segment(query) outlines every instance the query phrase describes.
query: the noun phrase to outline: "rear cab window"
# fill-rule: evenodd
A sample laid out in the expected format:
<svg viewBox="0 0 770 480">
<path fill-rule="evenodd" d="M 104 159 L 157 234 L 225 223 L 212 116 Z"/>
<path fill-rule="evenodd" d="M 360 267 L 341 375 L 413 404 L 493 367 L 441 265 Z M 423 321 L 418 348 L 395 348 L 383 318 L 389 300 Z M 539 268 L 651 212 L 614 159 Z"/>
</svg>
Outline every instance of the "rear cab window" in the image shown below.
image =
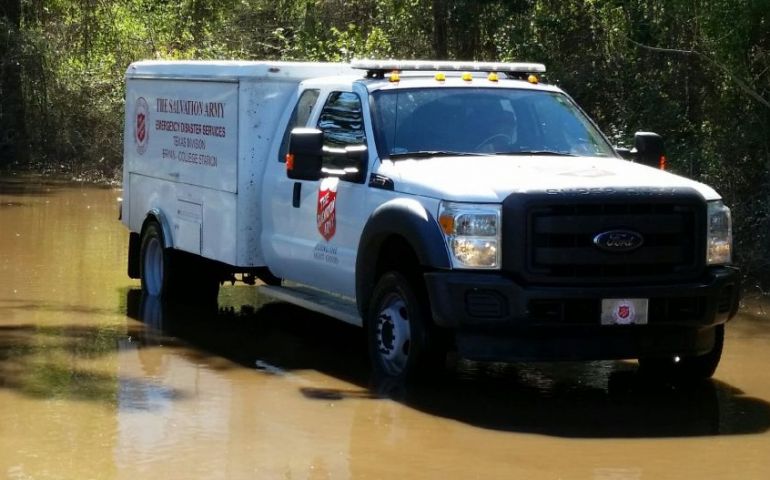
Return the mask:
<svg viewBox="0 0 770 480">
<path fill-rule="evenodd" d="M 320 89 L 308 89 L 302 92 L 293 110 L 282 139 L 281 146 L 279 150 L 279 162 L 285 162 L 286 154 L 288 150 L 289 141 L 291 132 L 294 128 L 306 126 L 311 114 L 320 94 Z"/>
</svg>

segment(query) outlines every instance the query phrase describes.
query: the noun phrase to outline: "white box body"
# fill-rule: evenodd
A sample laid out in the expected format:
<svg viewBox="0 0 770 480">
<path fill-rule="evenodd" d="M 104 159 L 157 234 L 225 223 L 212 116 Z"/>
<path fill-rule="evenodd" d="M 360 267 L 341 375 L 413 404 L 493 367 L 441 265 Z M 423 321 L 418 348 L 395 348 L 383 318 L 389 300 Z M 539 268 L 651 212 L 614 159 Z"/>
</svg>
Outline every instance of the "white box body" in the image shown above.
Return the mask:
<svg viewBox="0 0 770 480">
<path fill-rule="evenodd" d="M 123 223 L 133 232 L 140 233 L 149 212 L 157 212 L 164 220 L 168 246 L 238 267 L 256 267 L 265 265 L 260 240 L 262 212 L 260 195 L 267 158 L 276 149 L 297 94 L 299 83 L 305 79 L 350 73 L 349 64 L 335 64 L 275 62 L 164 62 L 146 61 L 132 64 L 127 71 L 124 140 L 124 196 L 122 215 Z"/>
</svg>

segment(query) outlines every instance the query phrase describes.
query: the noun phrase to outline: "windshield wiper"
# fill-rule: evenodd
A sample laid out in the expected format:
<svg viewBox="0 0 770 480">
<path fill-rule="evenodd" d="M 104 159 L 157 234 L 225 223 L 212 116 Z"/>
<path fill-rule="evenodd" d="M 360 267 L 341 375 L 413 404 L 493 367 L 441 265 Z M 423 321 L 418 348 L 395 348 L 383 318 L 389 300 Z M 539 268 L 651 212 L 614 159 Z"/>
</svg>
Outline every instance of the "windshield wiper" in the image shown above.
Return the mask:
<svg viewBox="0 0 770 480">
<path fill-rule="evenodd" d="M 452 151 L 438 150 L 422 150 L 418 151 L 401 153 L 391 153 L 388 158 L 392 160 L 396 159 L 413 158 L 423 158 L 447 156 L 489 156 L 492 154 L 485 153 Z"/>
<path fill-rule="evenodd" d="M 573 154 L 548 150 L 524 150 L 520 151 L 496 152 L 495 155 L 520 155 L 543 156 L 578 156 Z"/>
</svg>

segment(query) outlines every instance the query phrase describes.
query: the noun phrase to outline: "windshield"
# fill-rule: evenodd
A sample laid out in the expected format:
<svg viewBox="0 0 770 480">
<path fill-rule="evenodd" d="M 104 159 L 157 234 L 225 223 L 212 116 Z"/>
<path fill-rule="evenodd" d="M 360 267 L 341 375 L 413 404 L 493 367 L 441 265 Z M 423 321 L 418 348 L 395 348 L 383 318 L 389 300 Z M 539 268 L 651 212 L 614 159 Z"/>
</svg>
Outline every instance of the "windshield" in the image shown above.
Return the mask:
<svg viewBox="0 0 770 480">
<path fill-rule="evenodd" d="M 584 156 L 615 156 L 614 151 L 601 134 L 566 95 L 554 92 L 518 89 L 484 88 L 446 88 L 400 89 L 373 92 L 374 124 L 380 158 L 391 158 L 413 155 L 448 154 L 546 154 Z"/>
</svg>

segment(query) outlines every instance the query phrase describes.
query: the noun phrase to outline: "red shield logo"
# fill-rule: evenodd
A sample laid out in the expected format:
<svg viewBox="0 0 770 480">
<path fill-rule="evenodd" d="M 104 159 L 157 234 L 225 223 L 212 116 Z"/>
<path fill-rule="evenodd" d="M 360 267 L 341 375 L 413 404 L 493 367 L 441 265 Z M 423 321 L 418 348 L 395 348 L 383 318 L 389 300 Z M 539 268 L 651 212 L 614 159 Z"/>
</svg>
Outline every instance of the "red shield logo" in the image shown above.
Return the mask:
<svg viewBox="0 0 770 480">
<path fill-rule="evenodd" d="M 141 113 L 137 115 L 137 138 L 141 144 L 143 142 L 146 136 L 145 117 L 145 113 Z"/>
<path fill-rule="evenodd" d="M 135 109 L 135 117 L 134 134 L 137 147 L 137 151 L 139 155 L 144 154 L 147 148 L 149 133 L 147 125 L 149 117 L 149 107 L 146 100 L 142 97 L 139 97 L 136 102 Z"/>
<path fill-rule="evenodd" d="M 328 178 L 321 182 L 319 187 L 317 207 L 317 227 L 319 232 L 326 241 L 330 241 L 334 236 L 336 232 L 336 200 L 338 179 L 334 178 Z"/>
<path fill-rule="evenodd" d="M 622 305 L 618 307 L 618 316 L 623 319 L 627 319 L 629 317 L 630 313 L 630 309 L 628 305 Z"/>
</svg>

